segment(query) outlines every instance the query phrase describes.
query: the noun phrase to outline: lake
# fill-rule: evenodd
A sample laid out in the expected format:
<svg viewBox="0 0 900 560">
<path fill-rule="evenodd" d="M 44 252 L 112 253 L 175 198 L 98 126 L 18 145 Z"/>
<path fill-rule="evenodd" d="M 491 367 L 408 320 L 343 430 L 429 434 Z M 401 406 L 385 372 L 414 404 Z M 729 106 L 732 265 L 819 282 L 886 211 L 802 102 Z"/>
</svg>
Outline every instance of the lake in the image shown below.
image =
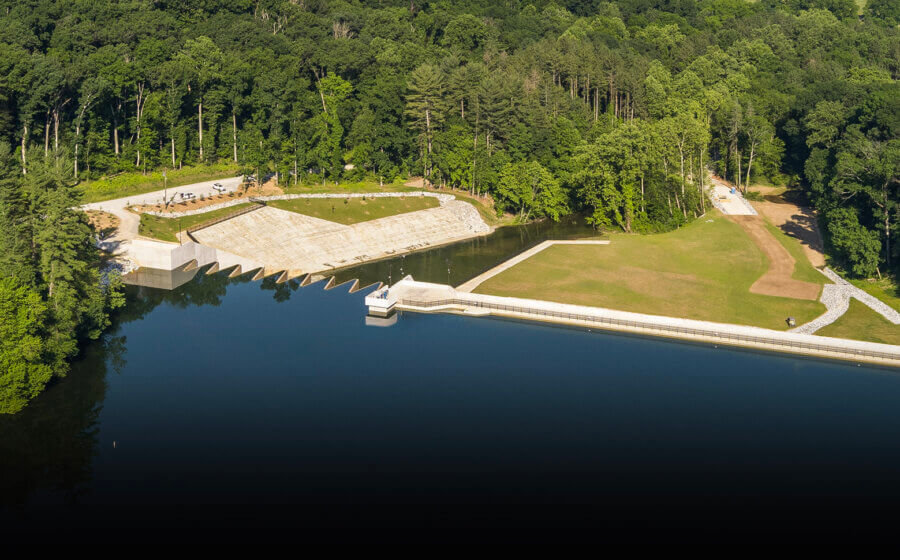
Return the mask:
<svg viewBox="0 0 900 560">
<path fill-rule="evenodd" d="M 128 287 L 129 302 L 110 334 L 88 347 L 67 378 L 55 384 L 18 415 L 0 417 L 0 519 L 4 531 L 77 540 L 212 538 L 363 542 L 373 540 L 620 540 L 850 540 L 881 535 L 896 524 L 900 484 L 900 378 L 894 370 L 508 321 L 445 315 L 404 315 L 390 328 L 365 326 L 364 292 L 250 280 L 200 273 L 173 291 Z M 454 284 L 506 258 L 503 250 L 478 251 L 476 241 L 361 267 L 359 276 L 374 281 L 402 272 L 439 282 L 448 260 Z M 541 241 L 541 232 L 501 231 L 512 252 Z"/>
</svg>

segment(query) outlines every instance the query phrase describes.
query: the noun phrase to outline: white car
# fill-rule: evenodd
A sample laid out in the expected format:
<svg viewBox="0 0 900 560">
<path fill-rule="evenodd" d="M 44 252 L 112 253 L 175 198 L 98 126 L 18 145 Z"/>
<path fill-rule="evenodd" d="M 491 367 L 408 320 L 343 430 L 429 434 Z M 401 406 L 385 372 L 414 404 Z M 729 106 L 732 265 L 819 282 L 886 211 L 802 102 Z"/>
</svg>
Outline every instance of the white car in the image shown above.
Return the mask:
<svg viewBox="0 0 900 560">
<path fill-rule="evenodd" d="M 182 192 L 184 193 L 180 193 L 180 197 L 184 200 L 189 200 L 197 197 L 193 193 L 189 192 Z"/>
<path fill-rule="evenodd" d="M 223 193 L 227 190 L 223 185 L 219 183 L 215 183 L 212 188 L 217 191 L 221 193 Z"/>
</svg>

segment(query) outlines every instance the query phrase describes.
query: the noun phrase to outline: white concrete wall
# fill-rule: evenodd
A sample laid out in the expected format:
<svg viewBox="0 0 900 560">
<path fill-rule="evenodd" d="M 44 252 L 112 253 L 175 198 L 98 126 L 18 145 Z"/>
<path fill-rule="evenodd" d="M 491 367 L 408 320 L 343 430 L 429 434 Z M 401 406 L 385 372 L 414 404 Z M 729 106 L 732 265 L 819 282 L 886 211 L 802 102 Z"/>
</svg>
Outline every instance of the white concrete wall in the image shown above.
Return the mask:
<svg viewBox="0 0 900 560">
<path fill-rule="evenodd" d="M 129 255 L 138 267 L 166 270 L 173 270 L 194 260 L 198 261 L 198 267 L 217 262 L 217 254 L 216 249 L 193 242 L 187 242 L 182 245 L 144 239 L 134 239 L 131 244 Z"/>
<path fill-rule="evenodd" d="M 468 314 L 472 311 L 493 315 L 564 324 L 569 324 L 659 336 L 778 351 L 884 364 L 896 367 L 900 364 L 900 346 L 772 330 L 764 328 L 645 314 L 537 300 L 460 292 L 446 285 L 414 281 L 408 276 L 390 288 L 391 296 L 398 299 L 395 309 L 426 312 L 462 312 Z"/>
</svg>

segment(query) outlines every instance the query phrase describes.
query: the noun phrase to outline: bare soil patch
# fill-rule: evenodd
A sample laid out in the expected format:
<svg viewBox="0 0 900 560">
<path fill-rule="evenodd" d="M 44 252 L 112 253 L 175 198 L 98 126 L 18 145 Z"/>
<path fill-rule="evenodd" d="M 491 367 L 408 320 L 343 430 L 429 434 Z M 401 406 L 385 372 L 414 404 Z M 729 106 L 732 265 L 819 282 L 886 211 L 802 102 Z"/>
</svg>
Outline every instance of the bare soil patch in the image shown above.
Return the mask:
<svg viewBox="0 0 900 560">
<path fill-rule="evenodd" d="M 817 301 L 822 286 L 792 278 L 795 264 L 795 260 L 783 245 L 767 230 L 762 218 L 758 216 L 728 216 L 732 220 L 741 225 L 755 243 L 763 252 L 769 260 L 769 269 L 749 288 L 752 293 Z"/>
<path fill-rule="evenodd" d="M 786 193 L 783 188 L 762 186 L 756 186 L 752 189 L 762 194 L 765 200 L 760 202 L 752 202 L 753 206 L 774 225 L 780 229 L 787 235 L 799 240 L 807 257 L 812 265 L 818 268 L 826 265 L 823 251 L 823 241 L 817 222 L 816 216 L 813 210 L 794 201 L 790 200 L 790 195 Z"/>
<path fill-rule="evenodd" d="M 120 223 L 120 219 L 113 214 L 107 212 L 95 210 L 87 210 L 86 213 L 88 217 L 91 227 L 99 234 L 101 238 L 105 238 L 113 234 L 119 227 Z"/>
<path fill-rule="evenodd" d="M 403 185 L 407 187 L 420 188 L 424 188 L 424 177 L 412 177 Z"/>
</svg>

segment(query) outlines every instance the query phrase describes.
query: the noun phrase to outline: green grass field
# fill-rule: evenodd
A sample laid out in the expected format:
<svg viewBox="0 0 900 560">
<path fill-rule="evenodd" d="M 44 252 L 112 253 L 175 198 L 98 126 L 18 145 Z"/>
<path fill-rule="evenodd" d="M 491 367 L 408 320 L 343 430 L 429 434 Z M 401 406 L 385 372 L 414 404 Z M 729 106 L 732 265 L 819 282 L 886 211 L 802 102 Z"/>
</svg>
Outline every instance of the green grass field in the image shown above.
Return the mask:
<svg viewBox="0 0 900 560">
<path fill-rule="evenodd" d="M 850 280 L 851 283 L 900 312 L 900 289 L 893 279 L 886 277 L 882 279 L 856 280 Z"/>
<path fill-rule="evenodd" d="M 339 198 L 317 199 L 311 198 L 269 201 L 269 206 L 347 225 L 425 209 L 439 207 L 439 202 L 435 197 L 415 196 L 409 196 L 400 198 Z"/>
<path fill-rule="evenodd" d="M 293 186 L 280 185 L 286 194 L 320 193 L 406 192 L 421 191 L 420 187 L 407 187 L 401 181 L 381 186 L 375 181 L 363 181 L 359 182 L 329 183 L 324 186 L 320 185 L 301 185 Z M 495 226 L 509 224 L 511 220 L 498 217 L 495 211 L 481 200 L 460 191 L 439 190 L 435 192 L 451 194 L 461 200 L 473 204 L 487 224 Z"/>
<path fill-rule="evenodd" d="M 84 182 L 79 185 L 84 192 L 83 203 L 89 203 L 126 197 L 161 190 L 166 186 L 173 188 L 189 184 L 234 176 L 238 176 L 238 166 L 228 163 L 189 167 L 178 170 L 169 170 L 167 174 L 168 180 L 164 180 L 161 171 L 150 172 L 145 175 L 140 173 L 124 173 L 111 178 Z"/>
<path fill-rule="evenodd" d="M 141 220 L 139 228 L 139 235 L 146 237 L 163 241 L 178 242 L 177 233 L 191 227 L 238 211 L 250 205 L 247 203 L 190 216 L 180 218 L 165 218 L 141 213 Z"/>
<path fill-rule="evenodd" d="M 329 181 L 324 186 L 320 183 L 314 184 L 303 184 L 293 185 L 288 182 L 283 181 L 278 186 L 287 194 L 335 193 L 392 192 L 409 192 L 423 190 L 418 188 L 404 186 L 402 179 L 395 182 L 381 185 L 376 181 L 363 180 L 365 181 L 348 181 L 337 183 Z"/>
<path fill-rule="evenodd" d="M 654 235 L 612 234 L 609 246 L 554 246 L 488 280 L 475 290 L 479 293 L 546 300 L 653 314 L 763 327 L 781 330 L 787 329 L 786 318 L 793 315 L 801 325 L 826 311 L 824 305 L 817 302 L 753 294 L 748 289 L 768 268 L 767 258 L 739 226 L 716 213 L 714 217 L 699 220 L 676 231 Z M 825 277 L 817 273 L 807 279 L 823 285 Z"/>
<path fill-rule="evenodd" d="M 897 345 L 900 345 L 900 327 L 889 322 L 880 315 L 855 299 L 851 299 L 848 311 L 835 322 L 817 331 L 817 335 Z"/>
</svg>

